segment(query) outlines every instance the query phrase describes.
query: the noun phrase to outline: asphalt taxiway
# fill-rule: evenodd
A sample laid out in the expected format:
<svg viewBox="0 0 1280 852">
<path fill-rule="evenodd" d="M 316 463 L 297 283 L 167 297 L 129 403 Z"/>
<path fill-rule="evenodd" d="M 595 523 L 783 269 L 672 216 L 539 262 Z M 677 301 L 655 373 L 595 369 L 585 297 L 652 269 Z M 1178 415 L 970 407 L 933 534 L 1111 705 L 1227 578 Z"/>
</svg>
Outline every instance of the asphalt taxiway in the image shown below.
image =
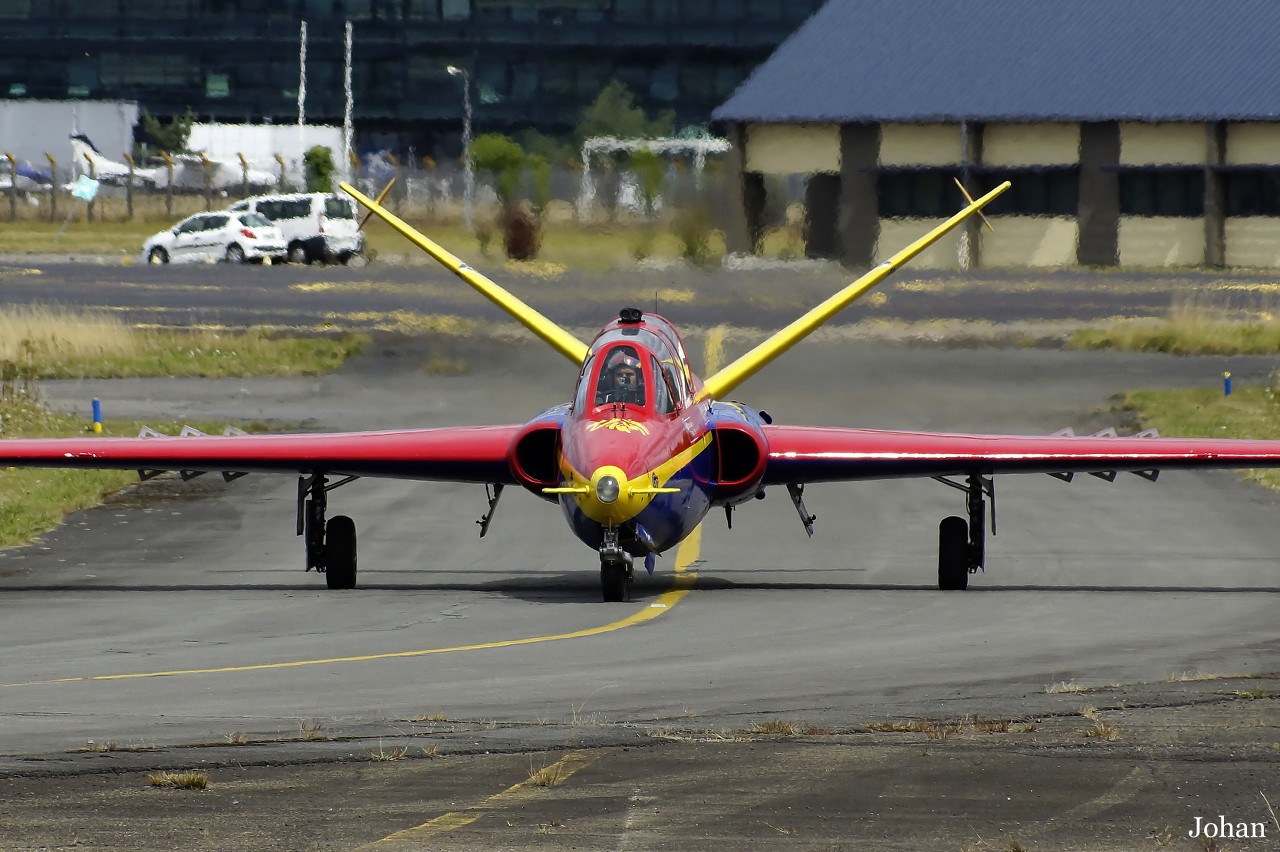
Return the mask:
<svg viewBox="0 0 1280 852">
<path fill-rule="evenodd" d="M 717 513 L 624 604 L 601 604 L 593 554 L 570 536 L 557 509 L 523 492 L 505 495 L 486 539 L 477 538 L 482 488 L 362 479 L 331 494 L 331 512 L 352 514 L 360 532 L 360 589 L 334 593 L 302 569 L 290 478 L 155 480 L 76 516 L 32 546 L 0 552 L 5 660 L 0 672 L 0 849 L 50 848 L 77 840 L 94 848 L 352 848 L 382 840 L 384 848 L 596 848 L 829 847 L 1130 849 L 1169 837 L 1186 846 L 1195 815 L 1269 823 L 1280 759 L 1277 526 L 1280 498 L 1226 473 L 1165 473 L 1158 482 L 1006 476 L 997 481 L 998 536 L 988 541 L 988 569 L 963 593 L 935 591 L 937 520 L 960 509 L 960 495 L 932 481 L 829 485 L 805 493 L 818 530 L 810 541 L 783 494 L 739 510 L 731 532 Z M 1114 423 L 1110 395 L 1125 388 L 1211 384 L 1229 367 L 1239 382 L 1267 381 L 1273 361 L 1029 350 L 917 348 L 834 337 L 796 349 L 735 394 L 786 422 L 1046 434 L 1068 424 L 1082 431 Z M 332 377 L 280 380 L 62 382 L 45 387 L 52 403 L 78 408 L 94 397 L 134 418 L 255 420 L 337 430 L 521 421 L 569 395 L 573 366 L 533 343 L 381 337 L 371 351 Z M 213 786 L 203 793 L 149 788 L 144 770 L 204 768 Z M 421 368 L 443 345 L 466 374 L 436 377 Z M 1103 721 L 1120 739 L 1086 735 Z"/>
</svg>

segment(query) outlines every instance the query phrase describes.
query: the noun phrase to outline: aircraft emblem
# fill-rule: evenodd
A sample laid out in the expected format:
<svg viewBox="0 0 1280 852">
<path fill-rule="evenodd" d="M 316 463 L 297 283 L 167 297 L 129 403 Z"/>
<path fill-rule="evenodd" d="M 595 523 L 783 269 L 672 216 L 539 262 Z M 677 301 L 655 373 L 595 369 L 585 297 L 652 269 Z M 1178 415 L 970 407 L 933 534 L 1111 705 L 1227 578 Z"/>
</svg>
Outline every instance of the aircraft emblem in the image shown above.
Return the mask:
<svg viewBox="0 0 1280 852">
<path fill-rule="evenodd" d="M 632 420 L 619 418 L 612 418 L 594 422 L 588 425 L 588 430 L 593 432 L 603 428 L 627 433 L 638 432 L 644 435 L 650 434 L 648 428 L 641 423 Z"/>
</svg>

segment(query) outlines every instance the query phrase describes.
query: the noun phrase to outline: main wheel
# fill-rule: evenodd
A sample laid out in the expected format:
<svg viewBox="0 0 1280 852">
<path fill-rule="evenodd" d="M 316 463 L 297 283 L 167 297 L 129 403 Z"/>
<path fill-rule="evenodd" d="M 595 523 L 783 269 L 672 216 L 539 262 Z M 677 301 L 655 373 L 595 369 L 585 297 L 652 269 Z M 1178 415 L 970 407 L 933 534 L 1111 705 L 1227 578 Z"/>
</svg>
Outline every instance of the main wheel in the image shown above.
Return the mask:
<svg viewBox="0 0 1280 852">
<path fill-rule="evenodd" d="M 939 526 L 938 585 L 941 590 L 966 590 L 969 576 L 968 565 L 968 525 L 963 517 L 951 516 L 943 519 Z"/>
<path fill-rule="evenodd" d="M 356 587 L 357 571 L 357 540 L 354 522 L 350 517 L 339 515 L 332 518 L 327 522 L 325 544 L 326 582 L 329 589 L 352 589 Z"/>
<path fill-rule="evenodd" d="M 312 259 L 305 246 L 300 242 L 296 242 L 289 245 L 287 255 L 288 262 L 302 264 L 309 264 Z"/>
<path fill-rule="evenodd" d="M 148 262 L 152 264 L 167 264 L 169 261 L 169 254 L 162 248 L 156 247 L 151 250 L 148 255 Z"/>
<path fill-rule="evenodd" d="M 227 247 L 225 255 L 225 260 L 229 263 L 241 264 L 245 262 L 245 254 L 243 248 L 237 244 L 234 243 Z"/>
<path fill-rule="evenodd" d="M 630 600 L 630 577 L 627 565 L 621 562 L 601 562 L 601 583 L 604 602 L 623 602 Z"/>
</svg>

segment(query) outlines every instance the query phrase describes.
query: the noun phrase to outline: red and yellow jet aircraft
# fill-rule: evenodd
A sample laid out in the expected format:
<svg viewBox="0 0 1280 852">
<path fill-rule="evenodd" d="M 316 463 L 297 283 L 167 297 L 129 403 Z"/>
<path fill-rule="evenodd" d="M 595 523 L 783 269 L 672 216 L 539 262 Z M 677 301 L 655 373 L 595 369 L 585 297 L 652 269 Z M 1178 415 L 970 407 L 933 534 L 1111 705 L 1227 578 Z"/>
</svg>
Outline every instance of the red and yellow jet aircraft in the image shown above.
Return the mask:
<svg viewBox="0 0 1280 852">
<path fill-rule="evenodd" d="M 933 433 L 775 425 L 766 414 L 722 398 L 1008 188 L 1007 182 L 968 205 L 942 224 L 704 381 L 693 373 L 680 338 L 666 318 L 626 307 L 588 343 L 584 343 L 345 183 L 345 191 L 565 356 L 579 372 L 574 397 L 521 424 L 325 434 L 0 440 L 0 465 L 159 471 L 298 474 L 298 534 L 305 537 L 306 568 L 324 572 L 329 588 L 352 589 L 357 580 L 356 529 L 347 515 L 326 520 L 327 492 L 359 476 L 484 483 L 489 505 L 480 522 L 483 537 L 504 486 L 517 485 L 559 505 L 574 535 L 598 553 L 605 601 L 628 600 L 635 557 L 652 572 L 656 557 L 687 537 L 713 507 L 732 508 L 771 487 L 785 487 L 810 536 L 814 528 L 802 496 L 806 483 L 930 476 L 965 492 L 967 516 L 948 516 L 939 525 L 938 581 L 941 589 L 962 589 L 984 562 L 987 499 L 993 500 L 996 473 L 1045 473 L 1067 478 L 1082 472 L 1111 479 L 1123 470 L 1154 479 L 1161 468 L 1280 467 L 1280 441 L 1053 436 L 1049 437 Z"/>
</svg>

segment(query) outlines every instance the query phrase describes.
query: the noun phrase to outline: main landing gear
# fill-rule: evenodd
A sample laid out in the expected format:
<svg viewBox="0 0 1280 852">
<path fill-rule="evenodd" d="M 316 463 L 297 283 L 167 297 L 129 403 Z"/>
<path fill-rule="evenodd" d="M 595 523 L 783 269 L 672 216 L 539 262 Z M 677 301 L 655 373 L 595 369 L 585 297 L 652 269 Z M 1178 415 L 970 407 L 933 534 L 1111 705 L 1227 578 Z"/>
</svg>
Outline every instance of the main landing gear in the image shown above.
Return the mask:
<svg viewBox="0 0 1280 852">
<path fill-rule="evenodd" d="M 966 492 L 968 520 L 958 516 L 944 517 L 939 526 L 938 588 L 942 590 L 967 590 L 969 575 L 984 568 L 985 548 L 986 497 L 990 497 L 992 505 L 992 534 L 995 535 L 995 500 L 993 479 L 970 473 L 964 485 L 943 477 L 934 477 L 937 481 Z"/>
<path fill-rule="evenodd" d="M 306 570 L 324 574 L 328 589 L 352 589 L 356 587 L 357 573 L 357 537 L 353 519 L 344 515 L 335 516 L 326 522 L 327 492 L 355 480 L 356 476 L 347 476 L 331 484 L 322 473 L 299 478 L 298 486 L 297 534 L 304 537 Z"/>
<path fill-rule="evenodd" d="M 633 565 L 631 555 L 621 548 L 618 539 L 618 530 L 615 526 L 604 530 L 604 538 L 599 550 L 602 593 L 604 602 L 624 602 L 630 600 L 630 592 L 633 575 Z"/>
</svg>

